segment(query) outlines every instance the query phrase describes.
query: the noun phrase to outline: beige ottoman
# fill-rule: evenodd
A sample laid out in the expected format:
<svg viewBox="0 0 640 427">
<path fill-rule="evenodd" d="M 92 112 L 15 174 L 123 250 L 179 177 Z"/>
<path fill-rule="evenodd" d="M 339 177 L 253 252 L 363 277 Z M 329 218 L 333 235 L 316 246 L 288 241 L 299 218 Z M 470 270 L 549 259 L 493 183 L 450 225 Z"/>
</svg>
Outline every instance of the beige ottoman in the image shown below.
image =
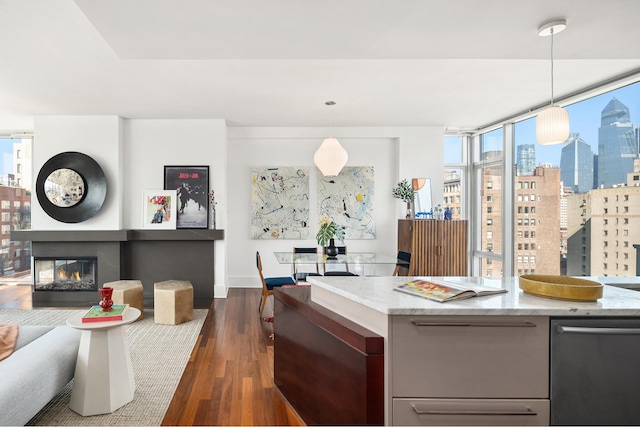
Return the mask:
<svg viewBox="0 0 640 427">
<path fill-rule="evenodd" d="M 168 281 L 156 282 L 154 285 L 154 322 L 160 324 L 176 325 L 193 320 L 193 288 L 190 281 L 178 280 L 166 280 Z"/>
<path fill-rule="evenodd" d="M 144 310 L 143 287 L 141 280 L 120 280 L 118 281 L 108 282 L 103 285 L 104 286 L 113 288 L 112 301 L 113 299 L 114 304 L 127 304 L 140 310 L 140 315 L 137 320 L 143 319 L 144 315 Z"/>
</svg>

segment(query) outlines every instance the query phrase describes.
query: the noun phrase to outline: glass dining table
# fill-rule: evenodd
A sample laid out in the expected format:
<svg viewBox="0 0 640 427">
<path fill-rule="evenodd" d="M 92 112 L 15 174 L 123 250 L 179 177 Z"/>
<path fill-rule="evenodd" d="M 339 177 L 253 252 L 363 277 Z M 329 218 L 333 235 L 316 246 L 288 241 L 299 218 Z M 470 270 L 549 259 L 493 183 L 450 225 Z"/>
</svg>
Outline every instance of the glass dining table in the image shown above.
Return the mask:
<svg viewBox="0 0 640 427">
<path fill-rule="evenodd" d="M 350 272 L 363 276 L 368 275 L 391 275 L 398 260 L 395 256 L 386 255 L 373 252 L 349 252 L 345 255 L 341 254 L 332 259 L 326 255 L 313 253 L 297 253 L 295 254 L 291 251 L 274 251 L 274 254 L 279 264 L 290 264 L 293 272 L 294 264 L 298 266 L 307 265 L 319 265 L 321 270 L 337 269 L 346 264 Z M 378 271 L 375 270 L 378 266 Z"/>
</svg>

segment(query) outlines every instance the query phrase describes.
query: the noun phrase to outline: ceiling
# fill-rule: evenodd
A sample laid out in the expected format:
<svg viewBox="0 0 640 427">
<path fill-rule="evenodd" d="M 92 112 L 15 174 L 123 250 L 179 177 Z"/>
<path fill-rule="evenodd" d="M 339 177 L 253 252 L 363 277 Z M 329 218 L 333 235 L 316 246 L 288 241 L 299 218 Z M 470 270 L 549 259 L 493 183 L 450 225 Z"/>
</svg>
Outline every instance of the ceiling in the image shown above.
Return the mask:
<svg viewBox="0 0 640 427">
<path fill-rule="evenodd" d="M 0 53 L 0 131 L 3 116 L 68 115 L 117 115 L 127 118 L 225 118 L 229 126 L 327 126 L 331 120 L 333 126 L 441 126 L 451 129 L 473 129 L 529 108 L 542 105 L 551 98 L 550 38 L 537 36 L 537 26 L 552 18 L 565 17 L 569 27 L 554 38 L 555 92 L 556 98 L 633 70 L 640 70 L 640 24 L 640 1 L 632 0 L 271 0 L 0 0 Z M 323 104 L 330 99 L 338 103 L 330 109 Z"/>
</svg>

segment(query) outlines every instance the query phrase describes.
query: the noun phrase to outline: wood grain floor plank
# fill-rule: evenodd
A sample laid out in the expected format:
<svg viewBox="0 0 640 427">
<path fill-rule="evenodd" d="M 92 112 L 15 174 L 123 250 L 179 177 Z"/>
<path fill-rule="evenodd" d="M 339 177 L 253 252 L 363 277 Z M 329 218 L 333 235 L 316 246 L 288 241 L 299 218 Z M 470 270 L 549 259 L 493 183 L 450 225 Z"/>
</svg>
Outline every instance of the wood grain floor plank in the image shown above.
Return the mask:
<svg viewBox="0 0 640 427">
<path fill-rule="evenodd" d="M 2 284 L 0 287 L 0 309 L 4 308 L 11 309 L 32 309 L 31 296 L 32 290 L 32 286 L 24 285 L 12 285 Z"/>
<path fill-rule="evenodd" d="M 241 425 L 255 425 L 254 418 L 254 399 L 241 399 L 242 408 Z M 242 396 L 253 396 L 253 380 L 249 377 L 243 377 L 242 384 Z"/>
</svg>

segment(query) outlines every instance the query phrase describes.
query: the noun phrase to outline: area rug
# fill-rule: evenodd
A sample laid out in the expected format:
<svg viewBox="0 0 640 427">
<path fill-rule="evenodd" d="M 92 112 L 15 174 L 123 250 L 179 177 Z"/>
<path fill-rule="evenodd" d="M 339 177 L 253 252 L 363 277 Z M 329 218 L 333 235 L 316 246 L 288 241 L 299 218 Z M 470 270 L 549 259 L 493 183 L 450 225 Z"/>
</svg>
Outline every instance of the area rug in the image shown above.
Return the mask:
<svg viewBox="0 0 640 427">
<path fill-rule="evenodd" d="M 125 326 L 129 341 L 136 388 L 134 400 L 110 414 L 82 417 L 68 408 L 69 404 L 73 380 L 26 425 L 36 425 L 59 426 L 65 425 L 84 426 L 160 426 L 195 344 L 207 314 L 207 310 L 196 309 L 193 321 L 177 325 L 163 325 L 155 324 L 153 318 L 153 310 L 145 310 L 144 319 Z M 67 319 L 78 312 L 74 310 L 28 310 L 0 309 L 0 322 L 13 322 L 23 325 L 43 325 L 47 326 L 64 325 Z"/>
</svg>

